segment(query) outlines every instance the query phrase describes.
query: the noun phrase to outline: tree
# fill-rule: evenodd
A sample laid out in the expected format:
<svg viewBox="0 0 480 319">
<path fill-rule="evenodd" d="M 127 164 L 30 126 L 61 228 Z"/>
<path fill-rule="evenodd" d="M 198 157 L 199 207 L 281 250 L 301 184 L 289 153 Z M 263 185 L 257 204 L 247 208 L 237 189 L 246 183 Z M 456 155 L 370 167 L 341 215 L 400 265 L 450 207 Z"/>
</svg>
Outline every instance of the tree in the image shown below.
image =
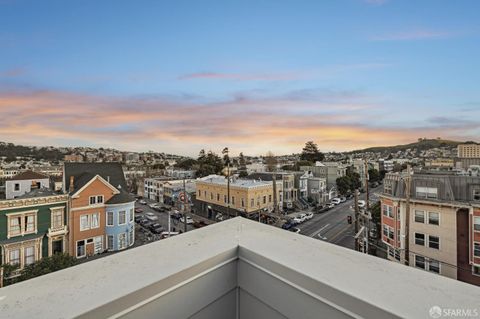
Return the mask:
<svg viewBox="0 0 480 319">
<path fill-rule="evenodd" d="M 179 168 L 188 170 L 193 168 L 193 166 L 197 164 L 197 161 L 193 159 L 189 158 L 184 160 L 183 160 L 179 162 L 174 165 L 177 168 Z"/>
<path fill-rule="evenodd" d="M 297 161 L 294 166 L 294 170 L 298 171 L 300 170 L 302 166 L 313 166 L 314 164 L 312 162 L 304 160 L 299 160 L 301 161 Z"/>
<path fill-rule="evenodd" d="M 269 172 L 273 172 L 276 170 L 277 160 L 274 154 L 270 151 L 268 151 L 265 158 L 265 162 L 267 166 L 267 171 Z"/>
<path fill-rule="evenodd" d="M 242 151 L 239 155 L 239 167 L 238 169 L 239 173 L 239 177 L 246 177 L 248 176 L 248 172 L 247 170 L 245 157 L 244 156 Z"/>
<path fill-rule="evenodd" d="M 314 163 L 317 161 L 323 161 L 325 157 L 324 158 L 324 154 L 319 151 L 317 144 L 316 145 L 313 141 L 309 141 L 305 143 L 305 147 L 302 150 L 301 156 L 300 159 L 308 161 Z"/>
<path fill-rule="evenodd" d="M 378 170 L 374 169 L 369 169 L 368 172 L 369 177 L 369 181 L 372 183 L 378 182 L 382 179 L 380 174 Z"/>
<path fill-rule="evenodd" d="M 361 184 L 360 175 L 353 170 L 355 169 L 352 166 L 348 167 L 346 172 L 346 176 L 341 177 L 336 179 L 337 189 L 341 195 L 345 195 L 349 193 L 353 192 L 361 187 Z"/>
<path fill-rule="evenodd" d="M 45 257 L 38 261 L 25 267 L 20 277 L 21 281 L 46 274 L 52 272 L 67 268 L 72 266 L 76 264 L 77 262 L 76 258 L 67 254 L 64 253 L 60 254 L 55 254 L 49 257 Z"/>
<path fill-rule="evenodd" d="M 199 155 L 199 157 L 197 160 L 197 171 L 196 173 L 197 177 L 202 177 L 207 176 L 213 174 L 220 174 L 224 167 L 222 159 L 217 155 L 210 150 L 207 154 L 202 150 Z"/>
</svg>

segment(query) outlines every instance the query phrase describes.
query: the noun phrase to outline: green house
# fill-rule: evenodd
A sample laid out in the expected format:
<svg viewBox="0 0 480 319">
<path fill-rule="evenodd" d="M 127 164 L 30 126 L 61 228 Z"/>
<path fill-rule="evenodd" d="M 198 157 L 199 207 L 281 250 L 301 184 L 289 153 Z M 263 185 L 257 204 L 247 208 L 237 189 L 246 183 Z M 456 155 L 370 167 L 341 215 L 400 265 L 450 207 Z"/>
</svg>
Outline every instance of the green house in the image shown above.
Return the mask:
<svg viewBox="0 0 480 319">
<path fill-rule="evenodd" d="M 54 192 L 47 189 L 38 189 L 14 199 L 0 201 L 0 265 L 5 264 L 18 265 L 20 269 L 45 257 L 58 253 L 67 252 L 68 247 L 67 243 L 68 237 L 67 219 L 68 195 L 60 194 Z"/>
</svg>

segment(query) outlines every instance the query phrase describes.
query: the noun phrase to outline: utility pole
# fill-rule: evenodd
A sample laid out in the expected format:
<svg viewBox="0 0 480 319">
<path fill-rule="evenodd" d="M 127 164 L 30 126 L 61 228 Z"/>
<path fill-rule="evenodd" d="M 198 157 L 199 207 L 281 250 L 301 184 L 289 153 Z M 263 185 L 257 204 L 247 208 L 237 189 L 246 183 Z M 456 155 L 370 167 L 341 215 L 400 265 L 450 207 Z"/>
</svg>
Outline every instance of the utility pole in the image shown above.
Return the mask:
<svg viewBox="0 0 480 319">
<path fill-rule="evenodd" d="M 222 150 L 222 154 L 224 154 L 224 157 L 227 164 L 227 213 L 229 219 L 230 217 L 230 166 L 229 151 L 228 147 L 226 147 Z M 237 212 L 236 215 L 237 217 Z"/>
<path fill-rule="evenodd" d="M 186 234 L 187 230 L 187 209 L 186 211 L 187 199 L 186 189 L 185 174 L 183 177 L 183 194 L 184 198 L 183 201 L 184 219 L 184 231 Z"/>
<path fill-rule="evenodd" d="M 355 190 L 354 195 L 354 203 L 355 221 L 355 234 L 357 234 L 359 230 L 359 215 L 358 196 L 358 190 Z M 358 251 L 359 251 L 359 247 L 358 240 L 359 239 L 355 238 L 355 250 Z"/>
<path fill-rule="evenodd" d="M 366 196 L 366 208 L 367 212 L 370 211 L 369 196 L 369 179 L 368 168 L 368 164 L 366 160 L 364 160 L 364 172 L 365 178 Z"/>
<path fill-rule="evenodd" d="M 410 208 L 411 186 L 411 180 L 412 182 L 411 173 L 411 167 L 409 163 L 407 166 L 407 177 L 405 178 L 405 182 L 406 200 L 406 204 L 405 225 L 405 264 L 409 266 L 409 234 L 410 212 Z"/>
</svg>

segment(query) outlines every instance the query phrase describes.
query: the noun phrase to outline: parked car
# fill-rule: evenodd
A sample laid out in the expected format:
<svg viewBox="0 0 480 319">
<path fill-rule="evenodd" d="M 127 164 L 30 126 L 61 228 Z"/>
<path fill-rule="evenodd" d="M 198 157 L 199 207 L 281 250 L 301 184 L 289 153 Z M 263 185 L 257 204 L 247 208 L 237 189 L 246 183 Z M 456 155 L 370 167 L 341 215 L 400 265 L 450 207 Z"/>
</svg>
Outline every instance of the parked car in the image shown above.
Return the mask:
<svg viewBox="0 0 480 319">
<path fill-rule="evenodd" d="M 295 223 L 291 220 L 288 221 L 282 225 L 282 229 L 288 230 L 292 228 L 293 226 L 294 228 Z"/>
<path fill-rule="evenodd" d="M 305 213 L 301 213 L 297 216 L 300 218 L 301 222 L 307 221 L 306 220 L 306 214 Z"/>
<path fill-rule="evenodd" d="M 153 222 L 147 219 L 142 219 L 144 220 L 140 221 L 140 225 L 144 226 L 143 227 L 148 229 L 150 226 L 151 224 L 152 226 Z"/>
<path fill-rule="evenodd" d="M 292 220 L 294 224 L 298 224 L 302 223 L 302 219 L 298 216 L 297 216 L 292 219 Z"/>
<path fill-rule="evenodd" d="M 179 232 L 171 232 L 165 231 L 160 234 L 162 240 L 163 239 L 168 238 L 170 234 L 170 237 L 174 236 L 179 234 Z"/>
<path fill-rule="evenodd" d="M 148 219 L 148 220 L 153 222 L 154 221 L 158 221 L 159 218 L 157 216 L 153 215 L 154 216 L 150 215 L 148 215 L 147 214 L 146 219 Z"/>
<path fill-rule="evenodd" d="M 163 226 L 157 223 L 153 224 L 149 227 L 150 231 L 156 234 L 160 234 L 164 231 Z"/>
<path fill-rule="evenodd" d="M 194 221 L 191 217 L 187 216 L 186 217 L 186 223 L 189 224 L 193 224 L 194 222 Z M 185 216 L 181 218 L 180 217 L 180 221 L 183 223 L 185 223 Z"/>
<path fill-rule="evenodd" d="M 135 222 L 139 223 L 139 222 L 144 219 L 146 218 L 142 215 L 136 215 L 135 218 Z"/>
<path fill-rule="evenodd" d="M 193 225 L 195 228 L 199 228 L 207 226 L 207 224 L 203 221 L 195 221 L 193 224 Z"/>
<path fill-rule="evenodd" d="M 154 227 L 155 228 L 159 226 L 162 226 L 158 223 L 154 223 L 150 225 L 149 228 L 151 231 Z"/>
<path fill-rule="evenodd" d="M 330 204 L 327 204 L 327 208 L 330 209 L 334 208 L 335 206 L 336 205 L 332 203 L 328 203 Z"/>
<path fill-rule="evenodd" d="M 343 202 L 341 203 L 346 202 L 347 198 L 346 200 L 346 197 L 340 197 L 340 202 Z"/>
<path fill-rule="evenodd" d="M 135 211 L 135 213 L 142 213 L 143 211 L 144 210 L 140 208 L 136 208 Z"/>
<path fill-rule="evenodd" d="M 149 206 L 149 207 L 153 209 L 156 209 L 154 208 L 159 207 L 160 204 L 158 203 L 152 203 L 147 205 Z"/>
<path fill-rule="evenodd" d="M 341 202 L 340 198 L 333 198 L 331 201 L 332 204 L 337 205 L 341 203 Z"/>
<path fill-rule="evenodd" d="M 304 215 L 306 215 L 305 219 L 308 220 L 312 219 L 314 215 L 312 212 L 309 212 Z"/>
<path fill-rule="evenodd" d="M 298 234 L 299 232 L 300 234 L 300 229 L 296 227 L 291 227 L 293 228 L 289 229 L 291 231 Z"/>
<path fill-rule="evenodd" d="M 148 203 L 144 200 L 140 200 L 138 203 L 142 205 L 146 205 Z"/>
<path fill-rule="evenodd" d="M 366 206 L 366 202 L 363 200 L 358 200 L 358 207 L 360 208 L 364 208 Z"/>
<path fill-rule="evenodd" d="M 217 221 L 223 221 L 223 219 L 224 219 L 222 214 L 218 213 L 215 218 Z"/>
</svg>

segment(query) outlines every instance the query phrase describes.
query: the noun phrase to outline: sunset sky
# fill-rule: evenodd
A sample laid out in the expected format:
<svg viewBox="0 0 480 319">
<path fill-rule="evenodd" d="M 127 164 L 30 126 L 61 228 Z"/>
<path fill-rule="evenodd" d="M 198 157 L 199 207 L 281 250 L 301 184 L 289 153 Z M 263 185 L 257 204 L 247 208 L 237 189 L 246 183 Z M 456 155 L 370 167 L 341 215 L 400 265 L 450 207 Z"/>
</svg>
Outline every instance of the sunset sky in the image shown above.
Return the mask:
<svg viewBox="0 0 480 319">
<path fill-rule="evenodd" d="M 270 150 L 277 154 L 299 153 L 305 141 L 314 140 L 323 151 L 339 151 L 411 142 L 420 137 L 439 137 L 458 140 L 480 140 L 480 1 L 335 0 L 289 1 L 64 1 L 0 0 L 0 141 L 31 145 L 114 147 L 121 150 L 142 151 L 150 150 L 194 156 L 202 148 L 218 151 L 228 145 L 234 154 L 241 152 L 251 155 L 263 154 Z"/>
</svg>

